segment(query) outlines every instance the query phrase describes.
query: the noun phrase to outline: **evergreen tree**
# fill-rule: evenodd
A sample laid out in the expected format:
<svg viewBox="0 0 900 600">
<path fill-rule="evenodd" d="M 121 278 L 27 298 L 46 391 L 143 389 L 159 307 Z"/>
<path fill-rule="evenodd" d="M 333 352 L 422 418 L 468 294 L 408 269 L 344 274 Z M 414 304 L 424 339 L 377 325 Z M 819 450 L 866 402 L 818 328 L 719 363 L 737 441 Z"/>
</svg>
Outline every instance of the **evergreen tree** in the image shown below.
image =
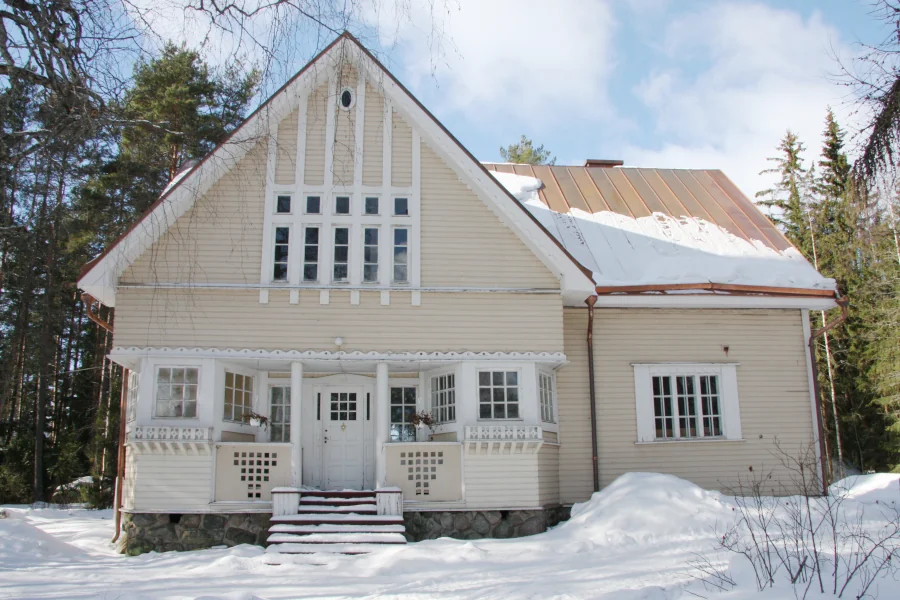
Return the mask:
<svg viewBox="0 0 900 600">
<path fill-rule="evenodd" d="M 808 257 L 812 255 L 812 242 L 808 214 L 811 186 L 811 174 L 803 165 L 803 154 L 805 147 L 796 135 L 788 129 L 778 147 L 779 155 L 766 159 L 775 165 L 760 174 L 774 174 L 779 177 L 778 182 L 771 188 L 759 192 L 755 195 L 760 199 L 759 204 L 776 210 L 770 212 L 770 216 L 782 229 L 795 246 Z"/>
<path fill-rule="evenodd" d="M 534 147 L 533 142 L 524 135 L 522 135 L 520 141 L 510 145 L 505 148 L 500 147 L 500 154 L 503 162 L 521 164 L 544 165 L 554 165 L 556 161 L 556 157 L 550 158 L 551 154 L 550 150 L 545 150 L 543 145 Z"/>
</svg>

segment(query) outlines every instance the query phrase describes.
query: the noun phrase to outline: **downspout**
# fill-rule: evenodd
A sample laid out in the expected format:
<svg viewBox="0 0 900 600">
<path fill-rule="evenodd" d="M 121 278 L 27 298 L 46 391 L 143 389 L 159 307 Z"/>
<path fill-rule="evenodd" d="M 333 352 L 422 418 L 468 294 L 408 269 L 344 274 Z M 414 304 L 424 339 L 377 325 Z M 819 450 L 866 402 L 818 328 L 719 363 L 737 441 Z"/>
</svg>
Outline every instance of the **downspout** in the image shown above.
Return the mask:
<svg viewBox="0 0 900 600">
<path fill-rule="evenodd" d="M 597 300 L 597 296 L 593 295 L 588 297 L 585 301 L 588 307 L 588 320 L 586 342 L 587 340 L 587 347 L 589 382 L 590 413 L 592 442 L 592 461 L 593 483 L 593 491 L 596 492 L 600 490 L 598 454 L 598 437 L 596 411 L 595 372 L 593 348 L 593 336 L 594 306 Z"/>
<path fill-rule="evenodd" d="M 844 296 L 835 300 L 841 308 L 841 315 L 831 322 L 826 324 L 822 327 L 811 332 L 808 342 L 808 348 L 813 377 L 814 394 L 817 400 L 816 404 L 818 433 L 821 461 L 820 465 L 822 477 L 823 495 L 828 495 L 828 481 L 826 464 L 827 460 L 824 435 L 824 419 L 822 410 L 821 391 L 818 379 L 818 368 L 815 353 L 815 339 L 842 324 L 848 317 L 849 298 Z"/>
<path fill-rule="evenodd" d="M 120 536 L 121 530 L 121 511 L 125 470 L 125 460 L 126 450 L 125 446 L 127 413 L 128 408 L 127 403 L 129 370 L 123 367 L 122 372 L 122 383 L 120 403 L 118 452 L 117 461 L 117 467 L 116 490 L 114 502 L 115 522 L 115 534 L 110 543 L 115 543 Z"/>
</svg>

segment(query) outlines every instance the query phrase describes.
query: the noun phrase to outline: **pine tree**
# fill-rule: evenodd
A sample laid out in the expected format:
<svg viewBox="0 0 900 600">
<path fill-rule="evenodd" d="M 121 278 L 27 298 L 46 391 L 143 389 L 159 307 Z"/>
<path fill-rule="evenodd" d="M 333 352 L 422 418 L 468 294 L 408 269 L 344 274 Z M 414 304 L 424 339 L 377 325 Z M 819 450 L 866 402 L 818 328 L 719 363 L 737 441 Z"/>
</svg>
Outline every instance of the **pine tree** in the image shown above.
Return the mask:
<svg viewBox="0 0 900 600">
<path fill-rule="evenodd" d="M 551 154 L 550 150 L 545 150 L 543 145 L 534 147 L 533 142 L 524 135 L 522 135 L 519 142 L 510 145 L 505 148 L 500 147 L 500 154 L 503 161 L 508 163 L 542 165 L 555 165 L 556 157 L 550 158 Z"/>
<path fill-rule="evenodd" d="M 811 186 L 811 174 L 803 165 L 803 154 L 805 147 L 796 135 L 788 129 L 778 147 L 779 155 L 766 159 L 775 165 L 760 174 L 774 174 L 779 177 L 778 182 L 771 188 L 758 192 L 755 197 L 762 199 L 757 203 L 775 210 L 770 212 L 770 216 L 782 229 L 794 245 L 806 256 L 812 256 L 812 241 L 808 216 Z"/>
</svg>

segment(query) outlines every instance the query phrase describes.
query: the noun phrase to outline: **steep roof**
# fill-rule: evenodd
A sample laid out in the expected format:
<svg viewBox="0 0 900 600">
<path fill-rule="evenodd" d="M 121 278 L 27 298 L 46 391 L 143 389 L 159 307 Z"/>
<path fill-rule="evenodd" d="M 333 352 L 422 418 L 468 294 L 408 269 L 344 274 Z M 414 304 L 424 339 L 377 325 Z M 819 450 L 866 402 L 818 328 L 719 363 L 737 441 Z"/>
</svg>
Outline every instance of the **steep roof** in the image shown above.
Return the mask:
<svg viewBox="0 0 900 600">
<path fill-rule="evenodd" d="M 484 165 L 528 208 L 593 275 L 599 293 L 630 293 L 704 291 L 834 297 L 835 281 L 822 277 L 783 235 L 721 171 L 578 166 L 542 166 L 488 163 Z"/>
</svg>

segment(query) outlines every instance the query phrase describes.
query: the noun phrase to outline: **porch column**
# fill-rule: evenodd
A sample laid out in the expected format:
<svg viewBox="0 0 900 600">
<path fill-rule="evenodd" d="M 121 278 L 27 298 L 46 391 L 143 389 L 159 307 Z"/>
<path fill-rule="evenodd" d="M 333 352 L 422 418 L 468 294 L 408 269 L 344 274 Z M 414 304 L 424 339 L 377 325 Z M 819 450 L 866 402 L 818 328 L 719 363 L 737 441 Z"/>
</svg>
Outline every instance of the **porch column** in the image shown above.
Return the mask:
<svg viewBox="0 0 900 600">
<path fill-rule="evenodd" d="M 295 360 L 291 365 L 290 412 L 290 439 L 292 444 L 291 451 L 292 483 L 295 488 L 302 485 L 301 422 L 301 395 L 303 375 L 303 363 Z"/>
<path fill-rule="evenodd" d="M 388 364 L 380 361 L 376 366 L 375 416 L 375 472 L 376 488 L 384 486 L 386 481 L 386 452 L 384 447 L 389 438 L 390 424 L 390 406 L 388 376 Z"/>
</svg>

